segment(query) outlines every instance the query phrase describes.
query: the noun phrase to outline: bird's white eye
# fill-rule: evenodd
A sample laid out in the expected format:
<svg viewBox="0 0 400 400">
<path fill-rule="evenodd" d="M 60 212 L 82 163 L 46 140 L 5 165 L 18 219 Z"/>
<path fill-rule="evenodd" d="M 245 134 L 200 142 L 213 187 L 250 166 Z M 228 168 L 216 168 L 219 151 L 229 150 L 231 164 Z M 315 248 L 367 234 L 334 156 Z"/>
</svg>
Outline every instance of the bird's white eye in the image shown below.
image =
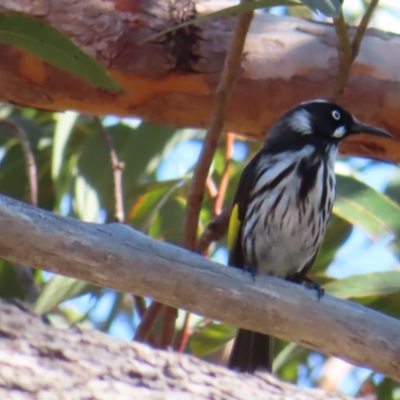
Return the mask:
<svg viewBox="0 0 400 400">
<path fill-rule="evenodd" d="M 332 115 L 335 120 L 339 120 L 341 116 L 339 112 L 336 110 L 335 109 L 332 113 Z"/>
</svg>

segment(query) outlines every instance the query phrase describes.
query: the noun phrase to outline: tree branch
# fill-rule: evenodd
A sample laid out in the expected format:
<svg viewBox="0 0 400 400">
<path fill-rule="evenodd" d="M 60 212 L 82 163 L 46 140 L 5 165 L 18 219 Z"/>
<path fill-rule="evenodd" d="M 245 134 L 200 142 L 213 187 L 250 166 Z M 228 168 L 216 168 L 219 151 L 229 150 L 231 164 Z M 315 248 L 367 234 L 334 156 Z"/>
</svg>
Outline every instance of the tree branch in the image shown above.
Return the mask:
<svg viewBox="0 0 400 400">
<path fill-rule="evenodd" d="M 268 374 L 244 375 L 200 360 L 191 356 L 156 350 L 139 343 L 126 343 L 96 331 L 85 329 L 57 329 L 43 323 L 38 317 L 4 301 L 0 301 L 0 399 L 22 399 L 27 400 L 72 398 L 77 400 L 94 399 L 139 399 L 143 400 L 171 398 L 204 400 L 212 398 L 246 400 L 250 398 L 257 400 L 266 399 L 277 400 L 281 398 L 319 400 L 326 399 L 327 394 L 321 390 L 300 389 L 289 383 L 281 382 Z M 329 400 L 351 400 L 348 396 L 338 393 L 329 392 Z"/>
<path fill-rule="evenodd" d="M 30 13 L 49 23 L 72 39 L 78 46 L 96 57 L 123 88 L 122 93 L 110 93 L 92 87 L 64 71 L 46 64 L 35 57 L 0 43 L 0 100 L 23 106 L 52 110 L 74 109 L 86 114 L 105 115 L 136 116 L 150 122 L 168 124 L 180 127 L 205 127 L 208 123 L 213 96 L 233 32 L 235 17 L 229 17 L 200 24 L 195 36 L 189 37 L 176 35 L 154 42 L 138 43 L 178 21 L 172 21 L 164 0 L 142 0 L 138 8 L 135 1 L 63 0 L 64 7 L 40 8 L 38 0 L 0 1 L 0 12 L 14 11 Z M 305 100 L 329 97 L 335 77 L 333 66 L 338 64 L 337 39 L 333 26 L 289 17 L 279 17 L 259 12 L 254 18 L 246 41 L 240 79 L 233 94 L 224 130 L 263 139 L 268 128 L 285 110 Z M 364 122 L 385 127 L 400 139 L 400 120 L 397 116 L 400 105 L 400 57 L 394 57 L 400 44 L 400 36 L 373 29 L 366 29 L 359 55 L 352 67 L 342 104 Z M 400 162 L 400 141 L 386 142 L 378 138 L 360 137 L 342 144 L 341 149 L 342 154 L 360 155 Z M 231 5 L 230 1 L 197 0 L 194 6 L 198 15 L 203 15 Z M 176 51 L 182 43 L 187 44 L 183 51 Z M 123 10 L 117 9 L 123 2 L 127 8 Z M 170 0 L 175 5 L 183 0 Z M 98 26 L 104 27 L 99 34 Z M 348 28 L 352 34 L 355 28 Z"/>
<path fill-rule="evenodd" d="M 173 307 L 179 307 L 206 317 L 224 321 L 233 325 L 279 337 L 327 354 L 337 356 L 352 363 L 373 369 L 400 381 L 400 336 L 400 321 L 352 302 L 340 300 L 328 295 L 317 301 L 314 292 L 277 278 L 258 276 L 254 282 L 252 277 L 236 269 L 217 264 L 197 254 L 163 242 L 156 241 L 127 226 L 119 224 L 102 225 L 86 223 L 72 218 L 62 217 L 0 195 L 0 225 L 6 228 L 0 230 L 0 255 L 9 261 L 21 263 L 90 282 L 96 285 L 152 298 Z"/>
<path fill-rule="evenodd" d="M 238 14 L 231 43 L 228 48 L 226 58 L 217 89 L 216 90 L 211 112 L 209 125 L 199 159 L 195 168 L 188 195 L 184 225 L 184 247 L 194 250 L 196 245 L 199 215 L 204 194 L 206 182 L 210 167 L 216 151 L 220 135 L 224 126 L 230 100 L 237 78 L 242 59 L 242 54 L 247 33 L 253 17 L 253 12 Z M 242 0 L 243 3 L 249 0 Z"/>
</svg>

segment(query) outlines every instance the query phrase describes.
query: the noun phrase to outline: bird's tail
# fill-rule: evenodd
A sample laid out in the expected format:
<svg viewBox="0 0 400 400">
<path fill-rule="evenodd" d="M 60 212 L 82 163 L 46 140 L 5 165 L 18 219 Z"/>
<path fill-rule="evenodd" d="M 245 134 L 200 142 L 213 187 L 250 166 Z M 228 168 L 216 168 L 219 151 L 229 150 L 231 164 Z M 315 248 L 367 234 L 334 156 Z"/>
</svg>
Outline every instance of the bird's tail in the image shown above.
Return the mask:
<svg viewBox="0 0 400 400">
<path fill-rule="evenodd" d="M 243 329 L 239 329 L 237 333 L 228 364 L 229 368 L 234 369 L 240 372 L 246 372 L 253 373 L 255 370 L 260 369 L 266 370 L 272 373 L 273 347 L 273 339 L 271 336 Z"/>
</svg>

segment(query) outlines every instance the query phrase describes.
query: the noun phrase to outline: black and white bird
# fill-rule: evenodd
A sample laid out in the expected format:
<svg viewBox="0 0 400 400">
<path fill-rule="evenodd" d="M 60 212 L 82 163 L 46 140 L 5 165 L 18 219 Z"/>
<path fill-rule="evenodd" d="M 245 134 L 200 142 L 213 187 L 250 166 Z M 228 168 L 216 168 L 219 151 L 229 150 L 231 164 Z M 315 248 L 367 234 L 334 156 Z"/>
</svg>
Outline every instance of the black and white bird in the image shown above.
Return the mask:
<svg viewBox="0 0 400 400">
<path fill-rule="evenodd" d="M 246 167 L 242 173 L 236 193 L 228 232 L 229 265 L 249 271 L 253 274 L 266 274 L 283 278 L 293 282 L 304 284 L 317 290 L 318 298 L 324 293 L 318 284 L 307 278 L 323 239 L 335 198 L 335 177 L 334 166 L 339 143 L 347 137 L 362 133 L 386 137 L 392 137 L 389 133 L 382 129 L 362 123 L 339 105 L 323 100 L 316 100 L 302 103 L 285 113 L 271 129 L 262 148 Z M 259 368 L 272 370 L 272 343 L 270 337 L 260 333 L 239 329 L 235 341 L 229 363 L 229 367 L 245 372 L 252 372 Z"/>
</svg>

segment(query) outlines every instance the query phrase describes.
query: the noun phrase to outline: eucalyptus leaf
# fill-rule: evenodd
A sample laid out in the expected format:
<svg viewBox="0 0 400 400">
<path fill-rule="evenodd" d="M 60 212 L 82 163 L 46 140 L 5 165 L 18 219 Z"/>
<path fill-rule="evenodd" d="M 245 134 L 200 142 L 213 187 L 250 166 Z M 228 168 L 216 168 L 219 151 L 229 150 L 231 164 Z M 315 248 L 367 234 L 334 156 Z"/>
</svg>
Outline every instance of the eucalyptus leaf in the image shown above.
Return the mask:
<svg viewBox="0 0 400 400">
<path fill-rule="evenodd" d="M 189 344 L 190 349 L 193 354 L 202 357 L 209 355 L 221 346 L 225 344 L 229 341 L 233 339 L 236 333 L 236 329 L 228 324 L 213 322 L 208 324 L 200 331 L 194 334 L 191 338 Z"/>
<path fill-rule="evenodd" d="M 333 209 L 334 213 L 350 223 L 364 230 L 371 239 L 375 240 L 392 234 L 396 235 L 395 243 L 399 242 L 400 232 L 400 206 L 388 197 L 353 177 L 342 175 L 337 175 L 337 185 L 336 200 Z"/>
<path fill-rule="evenodd" d="M 103 66 L 92 57 L 87 54 L 80 49 L 66 36 L 49 24 L 30 15 L 19 13 L 0 13 L 0 42 L 15 46 L 61 69 L 66 71 L 90 84 L 90 85 L 114 92 L 122 90 L 120 85 L 110 77 L 108 73 Z"/>
<path fill-rule="evenodd" d="M 76 111 L 67 111 L 58 115 L 53 141 L 52 164 L 52 176 L 54 180 L 58 179 L 62 165 L 65 152 L 65 149 L 72 132 L 72 129 L 79 115 Z"/>
<path fill-rule="evenodd" d="M 332 281 L 324 285 L 324 288 L 326 292 L 334 296 L 345 299 L 350 298 L 356 298 L 372 296 L 381 296 L 390 294 L 400 292 L 400 271 L 396 270 L 389 271 L 370 273 L 353 275 L 343 279 Z"/>
<path fill-rule="evenodd" d="M 75 209 L 79 217 L 82 221 L 91 222 L 98 222 L 100 207 L 100 203 L 97 191 L 81 176 L 76 177 L 75 192 Z"/>
<path fill-rule="evenodd" d="M 41 314 L 45 313 L 56 307 L 61 303 L 67 300 L 98 290 L 97 287 L 89 283 L 71 278 L 58 275 L 56 275 L 47 282 L 42 291 L 34 306 L 34 312 Z"/>
</svg>

